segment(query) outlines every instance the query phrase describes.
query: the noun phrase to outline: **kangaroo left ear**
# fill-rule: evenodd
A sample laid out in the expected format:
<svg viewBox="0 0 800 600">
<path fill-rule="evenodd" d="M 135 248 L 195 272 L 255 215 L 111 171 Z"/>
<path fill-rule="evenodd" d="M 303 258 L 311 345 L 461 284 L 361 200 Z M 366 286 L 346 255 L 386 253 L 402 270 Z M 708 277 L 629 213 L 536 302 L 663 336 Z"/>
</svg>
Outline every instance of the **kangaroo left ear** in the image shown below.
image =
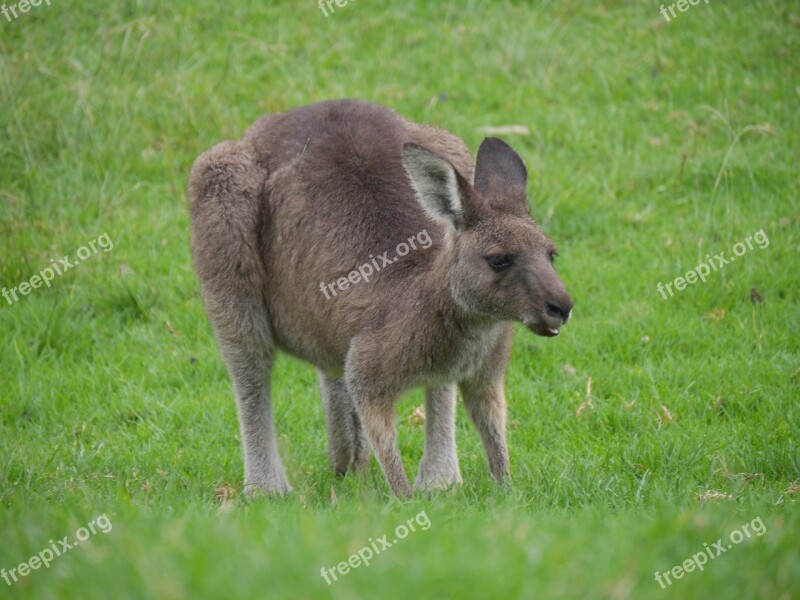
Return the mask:
<svg viewBox="0 0 800 600">
<path fill-rule="evenodd" d="M 453 231 L 461 229 L 464 218 L 464 209 L 458 175 L 453 167 L 447 160 L 424 148 L 412 143 L 406 143 L 403 147 L 403 164 L 418 201 L 430 217 L 445 224 Z"/>
<path fill-rule="evenodd" d="M 527 170 L 521 158 L 508 144 L 497 138 L 485 138 L 480 146 L 477 154 L 474 181 L 474 187 L 480 193 L 493 209 L 518 216 L 529 216 L 529 209 L 526 193 L 527 181 Z"/>
</svg>

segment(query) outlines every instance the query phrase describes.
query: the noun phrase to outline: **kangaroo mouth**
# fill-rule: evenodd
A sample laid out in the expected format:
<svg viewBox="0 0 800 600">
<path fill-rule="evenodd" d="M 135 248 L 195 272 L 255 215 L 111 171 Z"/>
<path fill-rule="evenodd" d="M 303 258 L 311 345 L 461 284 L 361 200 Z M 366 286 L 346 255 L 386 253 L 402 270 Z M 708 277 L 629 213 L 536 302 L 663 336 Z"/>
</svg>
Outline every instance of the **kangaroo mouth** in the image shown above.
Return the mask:
<svg viewBox="0 0 800 600">
<path fill-rule="evenodd" d="M 546 324 L 538 322 L 533 323 L 525 323 L 525 326 L 532 332 L 537 335 L 544 337 L 554 337 L 559 335 L 561 326 L 552 327 Z"/>
</svg>

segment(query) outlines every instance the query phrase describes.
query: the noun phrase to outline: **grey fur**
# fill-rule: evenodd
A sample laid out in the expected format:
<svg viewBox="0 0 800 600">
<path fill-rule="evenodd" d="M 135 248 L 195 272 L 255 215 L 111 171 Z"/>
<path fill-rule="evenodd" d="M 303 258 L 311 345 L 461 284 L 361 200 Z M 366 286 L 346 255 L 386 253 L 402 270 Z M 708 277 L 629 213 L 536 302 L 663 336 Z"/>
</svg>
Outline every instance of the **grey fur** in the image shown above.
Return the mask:
<svg viewBox="0 0 800 600">
<path fill-rule="evenodd" d="M 206 310 L 235 389 L 243 444 L 246 489 L 283 494 L 290 490 L 277 448 L 269 384 L 271 364 L 278 348 L 315 364 L 324 401 L 332 469 L 337 473 L 366 468 L 372 447 L 394 494 L 406 498 L 412 491 L 399 455 L 394 422 L 396 400 L 407 388 L 426 386 L 426 447 L 415 486 L 422 489 L 447 487 L 460 482 L 454 431 L 456 383 L 484 444 L 492 476 L 501 481 L 509 476 L 503 379 L 511 347 L 512 321 L 522 321 L 532 332 L 552 337 L 569 318 L 572 302 L 551 264 L 552 244 L 528 215 L 525 168 L 519 156 L 502 141 L 489 138 L 482 144 L 474 167 L 465 143 L 447 131 L 413 123 L 381 106 L 348 100 L 321 103 L 262 118 L 237 142 L 223 142 L 197 158 L 188 182 L 193 256 Z M 375 277 L 330 300 L 319 294 L 318 282 L 331 281 L 425 229 L 433 240 L 430 247 L 409 253 Z"/>
</svg>

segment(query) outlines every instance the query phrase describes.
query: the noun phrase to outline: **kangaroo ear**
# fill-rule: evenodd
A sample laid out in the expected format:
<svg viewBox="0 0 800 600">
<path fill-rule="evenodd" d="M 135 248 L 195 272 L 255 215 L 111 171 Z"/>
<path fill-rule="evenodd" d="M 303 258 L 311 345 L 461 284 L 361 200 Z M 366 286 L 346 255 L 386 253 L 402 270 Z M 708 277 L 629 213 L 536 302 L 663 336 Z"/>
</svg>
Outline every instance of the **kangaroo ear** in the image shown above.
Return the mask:
<svg viewBox="0 0 800 600">
<path fill-rule="evenodd" d="M 464 210 L 459 182 L 460 177 L 448 161 L 434 153 L 422 147 L 412 143 L 405 143 L 403 147 L 403 164 L 419 203 L 428 214 L 437 221 L 443 221 L 456 230 L 462 227 Z"/>
<path fill-rule="evenodd" d="M 521 216 L 529 215 L 529 209 L 526 195 L 527 179 L 527 170 L 521 158 L 508 144 L 497 138 L 486 138 L 480 146 L 477 154 L 474 181 L 474 187 L 486 200 L 493 209 Z"/>
</svg>

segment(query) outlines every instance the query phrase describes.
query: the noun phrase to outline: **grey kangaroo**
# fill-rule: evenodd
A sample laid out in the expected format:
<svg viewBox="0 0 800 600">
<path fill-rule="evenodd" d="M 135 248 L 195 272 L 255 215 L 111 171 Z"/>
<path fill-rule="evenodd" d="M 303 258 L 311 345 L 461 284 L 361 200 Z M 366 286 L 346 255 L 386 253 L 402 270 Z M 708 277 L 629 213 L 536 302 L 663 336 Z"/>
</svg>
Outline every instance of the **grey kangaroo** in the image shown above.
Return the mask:
<svg viewBox="0 0 800 600">
<path fill-rule="evenodd" d="M 207 315 L 234 385 L 244 451 L 246 492 L 286 493 L 291 490 L 277 447 L 270 384 L 271 367 L 278 349 L 316 365 L 325 412 L 331 465 L 336 474 L 367 468 L 373 450 L 394 495 L 405 498 L 413 494 L 396 445 L 395 404 L 403 392 L 412 387 L 425 386 L 426 445 L 415 484 L 417 489 L 446 488 L 461 482 L 455 443 L 456 385 L 482 441 L 492 476 L 499 482 L 509 477 L 504 380 L 515 320 L 540 336 L 555 336 L 570 317 L 573 302 L 554 269 L 555 247 L 530 216 L 526 195 L 527 171 L 519 155 L 500 139 L 486 138 L 480 146 L 474 165 L 464 141 L 446 131 L 412 122 L 383 106 L 352 100 L 323 102 L 260 118 L 239 141 L 224 141 L 198 157 L 188 183 L 193 258 Z M 355 281 L 324 294 L 324 282 L 337 281 L 377 256 L 425 231 L 431 245 L 408 252 L 366 281 Z"/>
</svg>

